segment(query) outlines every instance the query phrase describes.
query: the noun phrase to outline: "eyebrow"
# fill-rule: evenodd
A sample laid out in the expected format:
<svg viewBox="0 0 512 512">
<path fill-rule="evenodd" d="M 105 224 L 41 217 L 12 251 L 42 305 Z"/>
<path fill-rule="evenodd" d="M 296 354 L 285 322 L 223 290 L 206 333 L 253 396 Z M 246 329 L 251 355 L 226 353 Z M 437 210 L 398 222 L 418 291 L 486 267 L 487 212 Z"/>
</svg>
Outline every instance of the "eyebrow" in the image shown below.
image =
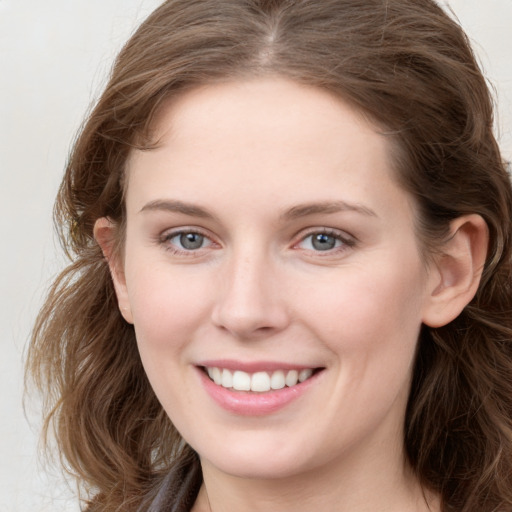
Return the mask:
<svg viewBox="0 0 512 512">
<path fill-rule="evenodd" d="M 281 218 L 285 220 L 293 220 L 301 217 L 318 214 L 332 214 L 347 211 L 353 211 L 367 216 L 378 217 L 378 216 L 374 211 L 367 207 L 359 204 L 354 204 L 343 201 L 327 201 L 329 202 L 308 203 L 295 206 L 282 213 Z"/>
<path fill-rule="evenodd" d="M 186 215 L 202 218 L 213 219 L 214 215 L 207 210 L 196 205 L 175 200 L 162 200 L 158 199 L 150 202 L 143 206 L 139 213 L 147 211 L 164 211 L 180 213 Z"/>
<path fill-rule="evenodd" d="M 280 215 L 281 220 L 292 220 L 307 216 L 318 214 L 332 214 L 347 211 L 351 211 L 362 214 L 366 216 L 378 217 L 376 213 L 368 207 L 358 204 L 354 204 L 343 201 L 329 201 L 325 202 L 316 202 L 301 204 L 290 208 Z M 186 215 L 200 218 L 213 219 L 216 217 L 206 209 L 193 204 L 175 200 L 165 200 L 160 199 L 149 202 L 139 212 L 152 211 L 164 211 L 180 213 Z"/>
</svg>

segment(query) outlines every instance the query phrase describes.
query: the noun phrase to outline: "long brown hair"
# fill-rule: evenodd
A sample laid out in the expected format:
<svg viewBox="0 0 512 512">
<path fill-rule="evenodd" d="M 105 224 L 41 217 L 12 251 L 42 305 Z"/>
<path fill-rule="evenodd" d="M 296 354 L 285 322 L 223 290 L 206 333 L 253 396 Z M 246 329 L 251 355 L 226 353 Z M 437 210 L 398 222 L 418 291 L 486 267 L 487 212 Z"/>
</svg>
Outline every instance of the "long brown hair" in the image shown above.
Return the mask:
<svg viewBox="0 0 512 512">
<path fill-rule="evenodd" d="M 95 511 L 132 510 L 155 492 L 168 469 L 182 465 L 193 454 L 170 422 L 151 389 L 138 356 L 134 332 L 119 313 L 107 263 L 92 235 L 95 220 L 108 215 L 119 227 L 121 246 L 124 221 L 123 182 L 124 165 L 131 148 L 151 147 L 151 122 L 163 102 L 174 95 L 202 84 L 241 77 L 275 74 L 331 91 L 357 107 L 386 132 L 395 150 L 395 167 L 401 183 L 415 199 L 419 213 L 417 221 L 418 236 L 427 251 L 433 250 L 446 235 L 449 221 L 464 214 L 478 213 L 487 221 L 491 246 L 478 294 L 457 319 L 443 328 L 422 330 L 406 416 L 405 445 L 408 461 L 422 483 L 442 496 L 443 511 L 480 512 L 512 510 L 512 289 L 511 268 L 512 190 L 493 132 L 493 109 L 488 89 L 462 29 L 432 0 L 168 0 L 146 20 L 119 54 L 106 89 L 76 139 L 57 200 L 54 219 L 71 262 L 57 279 L 37 320 L 26 369 L 46 396 L 46 431 L 53 425 L 62 459 L 88 492 Z"/>
</svg>

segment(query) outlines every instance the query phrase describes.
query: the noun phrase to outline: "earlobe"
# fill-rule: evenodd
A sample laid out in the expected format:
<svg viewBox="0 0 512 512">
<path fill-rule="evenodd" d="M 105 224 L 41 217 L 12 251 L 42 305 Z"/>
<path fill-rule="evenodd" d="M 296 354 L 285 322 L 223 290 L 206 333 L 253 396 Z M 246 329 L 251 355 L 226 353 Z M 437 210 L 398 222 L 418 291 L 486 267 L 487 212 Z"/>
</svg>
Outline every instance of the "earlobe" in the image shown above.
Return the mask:
<svg viewBox="0 0 512 512">
<path fill-rule="evenodd" d="M 114 250 L 115 244 L 116 225 L 109 219 L 103 216 L 95 221 L 94 230 L 94 237 L 101 249 L 105 258 L 108 263 L 116 294 L 120 311 L 125 320 L 129 323 L 133 323 L 133 319 L 127 291 L 126 283 L 123 266 L 118 255 L 116 255 Z"/>
<path fill-rule="evenodd" d="M 434 256 L 435 263 L 429 277 L 429 293 L 423 314 L 423 323 L 431 327 L 442 327 L 456 318 L 473 298 L 478 289 L 486 259 L 489 236 L 487 224 L 481 216 L 476 214 L 458 217 L 450 225 L 450 238 L 442 245 L 440 254 Z"/>
</svg>

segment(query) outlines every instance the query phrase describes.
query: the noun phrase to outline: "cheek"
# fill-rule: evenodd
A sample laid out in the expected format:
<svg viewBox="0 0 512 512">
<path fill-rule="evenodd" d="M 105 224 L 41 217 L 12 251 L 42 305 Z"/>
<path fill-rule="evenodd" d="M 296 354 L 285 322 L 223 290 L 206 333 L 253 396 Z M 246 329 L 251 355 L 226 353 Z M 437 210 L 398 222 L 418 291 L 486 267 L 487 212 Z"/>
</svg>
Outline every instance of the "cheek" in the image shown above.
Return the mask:
<svg viewBox="0 0 512 512">
<path fill-rule="evenodd" d="M 341 350 L 360 355 L 364 352 L 381 356 L 397 351 L 403 353 L 406 346 L 413 352 L 421 324 L 424 282 L 423 271 L 420 263 L 405 261 L 392 265 L 381 260 L 382 268 L 373 265 L 343 269 L 338 278 L 332 280 L 324 286 L 311 287 L 307 292 L 301 292 L 296 295 L 304 297 L 301 309 L 322 331 L 326 342 L 335 353 Z"/>
<path fill-rule="evenodd" d="M 208 301 L 211 296 L 211 285 L 206 279 L 202 279 L 198 276 L 187 275 L 187 271 L 182 272 L 170 269 L 168 265 L 148 265 L 144 268 L 138 267 L 134 273 L 127 272 L 127 284 L 130 303 L 140 351 L 172 352 L 187 343 L 189 336 L 205 322 L 210 308 Z"/>
<path fill-rule="evenodd" d="M 186 370 L 190 361 L 190 352 L 191 340 L 200 336 L 207 324 L 209 305 L 205 298 L 211 296 L 204 279 L 193 279 L 184 272 L 171 271 L 168 265 L 154 265 L 136 266 L 136 272 L 130 273 L 127 265 L 127 285 L 140 357 L 151 385 L 166 411 L 181 411 L 178 418 L 172 417 L 177 426 L 183 424 L 180 420 L 183 413 L 187 414 L 188 408 L 184 405 L 192 401 L 192 390 L 183 384 L 186 380 Z"/>
</svg>

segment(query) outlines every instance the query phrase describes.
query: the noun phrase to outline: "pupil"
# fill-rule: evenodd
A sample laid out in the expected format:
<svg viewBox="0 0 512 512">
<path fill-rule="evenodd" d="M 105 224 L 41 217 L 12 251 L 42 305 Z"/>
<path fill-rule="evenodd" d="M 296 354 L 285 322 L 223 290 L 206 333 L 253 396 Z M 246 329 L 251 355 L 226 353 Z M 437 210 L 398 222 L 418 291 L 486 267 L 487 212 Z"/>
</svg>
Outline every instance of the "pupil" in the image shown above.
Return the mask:
<svg viewBox="0 0 512 512">
<path fill-rule="evenodd" d="M 181 234 L 180 238 L 180 242 L 182 246 L 186 249 L 191 250 L 201 248 L 204 238 L 203 236 L 195 233 L 187 233 L 185 234 Z"/>
<path fill-rule="evenodd" d="M 335 247 L 336 239 L 332 236 L 320 233 L 313 236 L 312 244 L 315 249 L 322 251 L 329 250 Z"/>
</svg>

